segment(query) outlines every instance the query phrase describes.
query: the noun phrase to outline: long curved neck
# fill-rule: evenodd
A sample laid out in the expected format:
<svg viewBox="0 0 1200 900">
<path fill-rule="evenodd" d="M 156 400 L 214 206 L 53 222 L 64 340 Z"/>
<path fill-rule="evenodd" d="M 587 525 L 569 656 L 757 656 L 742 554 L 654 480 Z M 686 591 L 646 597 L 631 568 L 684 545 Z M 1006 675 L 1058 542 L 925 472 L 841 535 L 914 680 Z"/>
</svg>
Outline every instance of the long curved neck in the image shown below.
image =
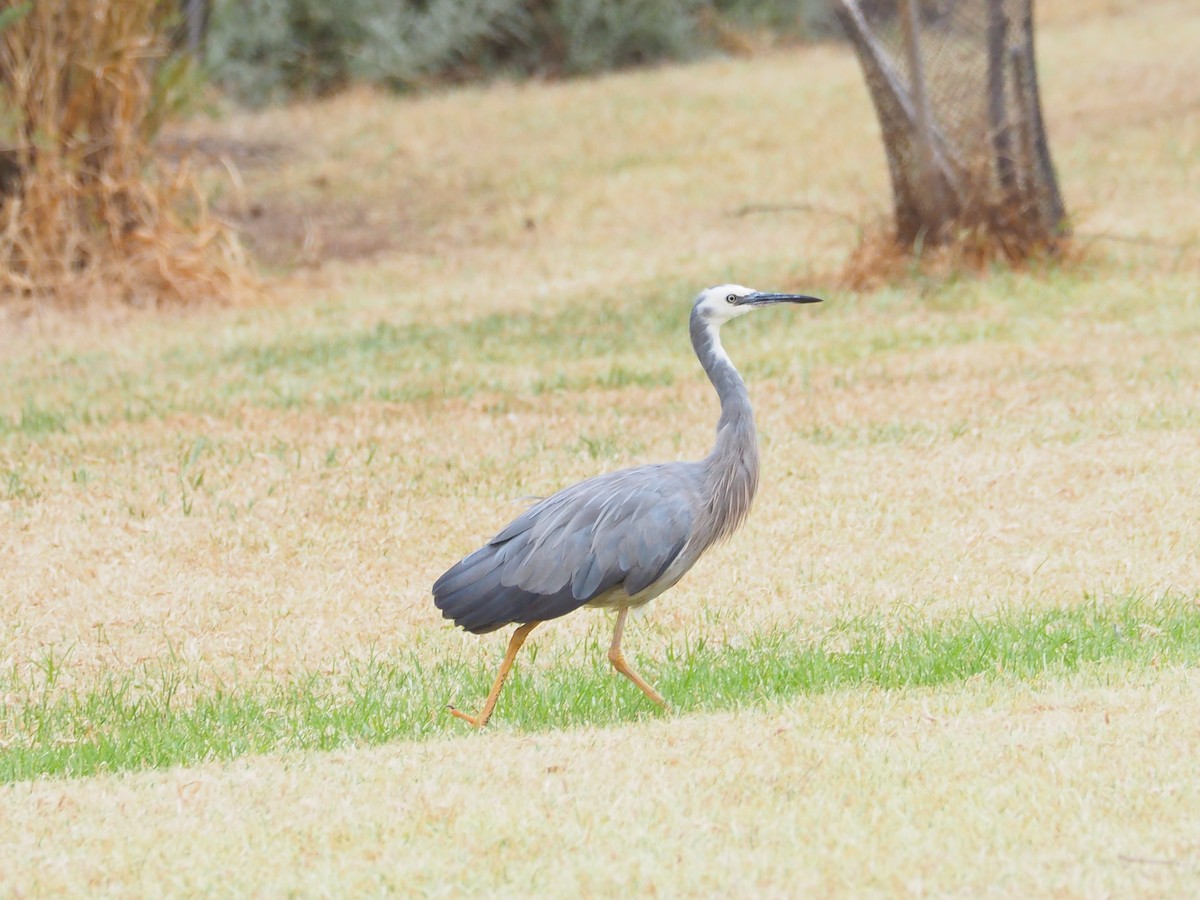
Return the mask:
<svg viewBox="0 0 1200 900">
<path fill-rule="evenodd" d="M 728 536 L 739 526 L 748 512 L 756 491 L 758 482 L 758 458 L 757 435 L 748 393 L 744 382 L 721 345 L 718 328 L 693 311 L 690 322 L 690 335 L 696 355 L 719 396 L 721 410 L 714 447 L 703 461 L 709 511 L 712 516 L 712 540 L 718 540 Z"/>
</svg>

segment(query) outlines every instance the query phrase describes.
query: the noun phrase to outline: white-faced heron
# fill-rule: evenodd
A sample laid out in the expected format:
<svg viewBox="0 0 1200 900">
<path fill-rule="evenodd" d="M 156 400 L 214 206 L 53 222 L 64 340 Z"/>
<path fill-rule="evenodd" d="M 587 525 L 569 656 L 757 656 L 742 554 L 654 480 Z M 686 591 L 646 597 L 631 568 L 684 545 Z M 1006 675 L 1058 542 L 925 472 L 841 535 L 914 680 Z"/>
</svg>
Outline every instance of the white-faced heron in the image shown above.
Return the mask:
<svg viewBox="0 0 1200 900">
<path fill-rule="evenodd" d="M 647 603 L 676 584 L 708 548 L 731 535 L 744 520 L 758 486 L 757 432 L 745 384 L 720 344 L 719 331 L 724 322 L 771 304 L 820 302 L 818 297 L 760 292 L 729 284 L 706 289 L 695 300 L 689 320 L 693 348 L 719 397 L 721 408 L 714 449 L 704 460 L 639 466 L 590 478 L 536 503 L 482 547 L 450 568 L 433 586 L 434 603 L 444 616 L 472 633 L 481 634 L 518 623 L 482 712 L 474 718 L 452 707 L 450 712 L 478 727 L 487 723 L 518 650 L 536 625 L 586 606 L 613 608 L 618 612 L 608 657 L 615 669 L 630 679 L 654 702 L 665 707 L 664 699 L 626 662 L 620 647 L 628 610 Z"/>
</svg>

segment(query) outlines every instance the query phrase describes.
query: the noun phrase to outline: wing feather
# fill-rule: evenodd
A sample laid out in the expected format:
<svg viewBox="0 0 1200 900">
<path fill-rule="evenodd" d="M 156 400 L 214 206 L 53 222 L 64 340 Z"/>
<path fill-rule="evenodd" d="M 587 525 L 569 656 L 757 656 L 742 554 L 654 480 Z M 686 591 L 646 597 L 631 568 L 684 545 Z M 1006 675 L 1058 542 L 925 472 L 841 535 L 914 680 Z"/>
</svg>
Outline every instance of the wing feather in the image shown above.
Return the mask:
<svg viewBox="0 0 1200 900">
<path fill-rule="evenodd" d="M 444 615 L 464 628 L 481 633 L 512 623 L 554 618 L 566 614 L 620 585 L 631 596 L 641 593 L 659 580 L 679 555 L 693 530 L 699 499 L 692 464 L 678 463 L 629 469 L 589 479 L 537 503 L 500 531 L 489 543 L 451 568 L 434 585 L 434 602 Z"/>
</svg>

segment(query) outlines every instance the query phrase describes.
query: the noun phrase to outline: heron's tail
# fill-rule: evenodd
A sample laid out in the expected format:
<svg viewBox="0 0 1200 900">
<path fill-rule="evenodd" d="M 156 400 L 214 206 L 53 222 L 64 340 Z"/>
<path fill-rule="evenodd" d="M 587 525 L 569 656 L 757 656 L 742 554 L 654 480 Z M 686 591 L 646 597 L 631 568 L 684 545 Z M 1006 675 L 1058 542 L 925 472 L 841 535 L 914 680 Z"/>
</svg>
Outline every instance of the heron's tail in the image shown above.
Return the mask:
<svg viewBox="0 0 1200 900">
<path fill-rule="evenodd" d="M 552 619 L 579 608 L 586 600 L 573 597 L 569 583 L 554 592 L 545 593 L 502 582 L 502 574 L 505 569 L 506 555 L 503 551 L 504 544 L 488 544 L 453 566 L 434 583 L 433 588 L 434 603 L 443 616 L 468 631 L 478 634 L 488 633 L 509 624 Z"/>
<path fill-rule="evenodd" d="M 535 614 L 548 598 L 520 587 L 501 583 L 505 557 L 498 546 L 489 544 L 462 560 L 446 572 L 433 586 L 434 602 L 445 618 L 453 620 L 456 625 L 476 634 L 484 634 L 513 623 L 522 623 L 548 617 Z"/>
</svg>

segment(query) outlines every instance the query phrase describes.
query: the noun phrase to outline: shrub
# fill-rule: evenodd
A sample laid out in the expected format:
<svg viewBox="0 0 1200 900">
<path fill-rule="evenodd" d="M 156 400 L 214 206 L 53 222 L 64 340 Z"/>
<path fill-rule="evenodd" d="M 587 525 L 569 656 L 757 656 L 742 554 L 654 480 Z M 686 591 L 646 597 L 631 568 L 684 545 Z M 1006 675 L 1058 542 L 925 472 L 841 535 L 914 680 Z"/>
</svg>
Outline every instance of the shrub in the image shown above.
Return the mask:
<svg viewBox="0 0 1200 900">
<path fill-rule="evenodd" d="M 100 295 L 155 303 L 163 295 L 187 296 L 202 288 L 227 287 L 236 267 L 227 253 L 233 248 L 226 233 L 207 216 L 185 170 L 167 174 L 155 166 L 150 141 L 176 105 L 177 92 L 188 76 L 185 62 L 168 60 L 163 39 L 175 6 L 160 0 L 40 0 L 0 7 L 0 225 L 0 298 L 77 299 Z"/>
<path fill-rule="evenodd" d="M 539 43 L 547 47 L 562 46 L 561 58 L 545 60 L 545 64 L 571 74 L 589 73 L 665 59 L 688 58 L 708 48 L 707 37 L 699 30 L 697 13 L 702 5 L 698 0 L 559 0 L 552 5 L 551 27 Z"/>
<path fill-rule="evenodd" d="M 703 54 L 722 44 L 716 24 L 772 30 L 790 37 L 829 34 L 832 21 L 823 0 L 773 0 L 764 4 L 741 0 L 407 0 L 350 0 L 334 5 L 321 0 L 218 0 L 210 27 L 207 61 L 216 78 L 243 101 L 258 104 L 298 94 L 324 94 L 357 80 L 404 89 L 432 80 L 463 80 L 503 73 L 514 75 L 574 75 Z"/>
<path fill-rule="evenodd" d="M 355 79 L 400 88 L 470 65 L 473 56 L 488 54 L 491 45 L 501 47 L 519 43 L 528 25 L 521 0 L 431 0 L 427 3 L 352 0 L 333 5 L 322 0 L 224 0 L 215 6 L 205 58 L 216 79 L 242 101 L 257 105 L 296 95 L 325 95 Z"/>
</svg>

